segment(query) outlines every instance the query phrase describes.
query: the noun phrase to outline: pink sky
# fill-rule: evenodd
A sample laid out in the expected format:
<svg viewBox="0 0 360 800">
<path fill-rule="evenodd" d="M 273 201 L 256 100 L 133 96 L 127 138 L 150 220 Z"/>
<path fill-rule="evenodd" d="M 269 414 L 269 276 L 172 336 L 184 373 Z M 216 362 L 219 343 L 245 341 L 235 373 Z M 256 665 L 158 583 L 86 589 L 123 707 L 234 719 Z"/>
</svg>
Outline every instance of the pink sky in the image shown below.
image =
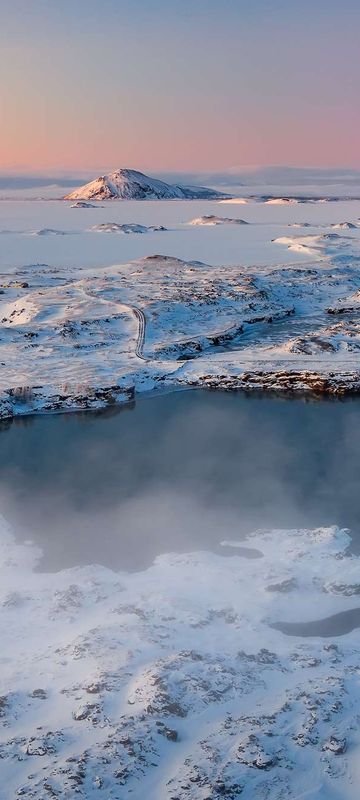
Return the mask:
<svg viewBox="0 0 360 800">
<path fill-rule="evenodd" d="M 109 0 L 100 5 L 94 0 L 58 3 L 35 0 L 28 7 L 20 0 L 5 0 L 0 36 L 2 64 L 6 66 L 6 80 L 1 81 L 0 171 L 34 172 L 77 170 L 100 170 L 123 165 L 146 170 L 215 170 L 250 164 L 276 164 L 324 166 L 360 166 L 359 137 L 360 117 L 357 80 L 360 64 L 358 34 L 360 18 L 359 3 L 345 0 L 340 9 L 332 0 L 317 3 L 289 4 L 274 0 L 270 14 L 266 0 L 258 0 L 250 10 L 241 2 L 226 0 L 220 6 L 212 0 L 198 0 L 198 6 L 184 0 L 182 10 L 162 0 L 152 0 L 152 15 L 148 4 Z M 352 15 L 343 14 L 347 4 Z"/>
</svg>

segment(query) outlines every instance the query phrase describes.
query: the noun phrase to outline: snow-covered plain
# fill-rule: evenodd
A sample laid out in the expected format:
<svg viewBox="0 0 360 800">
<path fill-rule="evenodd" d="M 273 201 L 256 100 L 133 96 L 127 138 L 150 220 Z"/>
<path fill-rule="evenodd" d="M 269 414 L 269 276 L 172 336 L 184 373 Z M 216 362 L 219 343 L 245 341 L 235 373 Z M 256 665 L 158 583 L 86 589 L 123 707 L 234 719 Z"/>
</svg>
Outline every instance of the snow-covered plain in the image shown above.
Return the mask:
<svg viewBox="0 0 360 800">
<path fill-rule="evenodd" d="M 71 203 L 57 200 L 0 200 L 1 407 L 3 417 L 31 411 L 97 407 L 130 398 L 136 392 L 156 388 L 192 385 L 224 388 L 329 391 L 357 391 L 359 387 L 359 329 L 360 201 L 269 203 L 250 198 L 241 217 L 247 224 L 228 224 L 237 214 L 230 215 L 231 206 L 211 201 L 103 201 L 99 206 L 73 209 Z M 218 224 L 192 224 L 209 218 Z"/>
</svg>

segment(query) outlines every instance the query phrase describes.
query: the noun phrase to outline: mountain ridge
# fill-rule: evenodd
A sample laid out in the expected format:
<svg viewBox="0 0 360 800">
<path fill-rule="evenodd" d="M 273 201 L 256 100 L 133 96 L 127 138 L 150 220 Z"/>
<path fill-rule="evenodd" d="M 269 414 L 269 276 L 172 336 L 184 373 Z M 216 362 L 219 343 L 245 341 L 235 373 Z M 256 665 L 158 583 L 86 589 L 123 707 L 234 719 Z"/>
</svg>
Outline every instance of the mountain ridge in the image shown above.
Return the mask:
<svg viewBox="0 0 360 800">
<path fill-rule="evenodd" d="M 136 170 L 121 168 L 107 175 L 103 175 L 65 195 L 64 200 L 78 200 L 135 199 L 220 199 L 230 196 L 221 192 L 205 187 L 176 185 L 167 183 L 158 179 L 150 177 Z"/>
</svg>

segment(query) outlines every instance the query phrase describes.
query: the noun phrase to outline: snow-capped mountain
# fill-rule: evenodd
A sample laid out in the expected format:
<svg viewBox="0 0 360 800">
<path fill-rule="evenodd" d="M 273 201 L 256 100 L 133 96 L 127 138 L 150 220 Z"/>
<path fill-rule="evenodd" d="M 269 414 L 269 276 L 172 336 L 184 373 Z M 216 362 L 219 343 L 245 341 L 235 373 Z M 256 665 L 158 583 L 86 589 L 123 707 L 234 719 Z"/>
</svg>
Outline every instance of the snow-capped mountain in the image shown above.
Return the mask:
<svg viewBox="0 0 360 800">
<path fill-rule="evenodd" d="M 101 176 L 66 195 L 64 199 L 69 200 L 78 200 L 131 199 L 214 199 L 226 197 L 223 193 L 205 187 L 173 185 L 157 179 L 151 178 L 138 171 L 129 169 L 119 169 L 108 175 Z"/>
</svg>

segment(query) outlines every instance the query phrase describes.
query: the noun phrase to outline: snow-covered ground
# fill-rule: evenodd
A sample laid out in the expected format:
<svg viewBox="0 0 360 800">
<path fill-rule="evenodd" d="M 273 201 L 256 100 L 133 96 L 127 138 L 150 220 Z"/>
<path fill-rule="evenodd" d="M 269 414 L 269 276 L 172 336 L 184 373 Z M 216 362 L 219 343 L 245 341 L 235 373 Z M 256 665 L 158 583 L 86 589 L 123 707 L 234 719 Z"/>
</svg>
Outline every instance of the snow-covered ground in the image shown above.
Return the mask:
<svg viewBox="0 0 360 800">
<path fill-rule="evenodd" d="M 95 566 L 70 569 L 53 574 L 34 572 L 39 553 L 31 543 L 18 545 L 1 519 L 0 548 L 2 566 L 0 595 L 1 675 L 0 800 L 24 796 L 30 800 L 86 798 L 172 800 L 236 798 L 274 800 L 306 797 L 315 800 L 355 800 L 359 793 L 359 678 L 358 649 L 360 558 L 346 554 L 349 536 L 338 529 L 272 531 L 254 534 L 237 549 L 236 531 L 223 556 L 203 552 L 160 556 L 148 570 L 130 575 Z M 300 635 L 292 623 L 314 622 Z"/>
<path fill-rule="evenodd" d="M 149 569 L 131 575 L 94 565 L 48 574 L 34 570 L 41 555 L 32 543 L 18 544 L 2 518 L 0 522 L 0 719 L 0 800 L 59 798 L 158 800 L 289 800 L 356 800 L 359 786 L 359 685 L 358 642 L 360 578 L 360 558 L 347 552 L 349 534 L 337 529 L 256 532 L 238 546 L 236 520 L 231 523 L 232 540 L 219 553 L 162 554 Z M 70 201 L 0 200 L 0 365 L 1 415 L 101 407 L 132 399 L 134 392 L 191 385 L 250 390 L 339 392 L 360 390 L 360 202 L 270 203 L 250 199 L 240 210 L 246 225 L 227 223 L 238 216 L 239 206 L 205 201 L 103 202 L 98 207 L 72 208 Z M 227 220 L 214 225 L 193 225 L 190 221 L 208 216 Z"/>
<path fill-rule="evenodd" d="M 1 407 L 3 416 L 43 409 L 55 410 L 101 406 L 126 399 L 136 391 L 191 384 L 225 388 L 330 391 L 357 391 L 360 385 L 359 354 L 360 201 L 272 203 L 249 199 L 240 218 L 249 224 L 228 224 L 239 217 L 229 204 L 210 201 L 104 201 L 97 207 L 73 208 L 70 202 L 55 200 L 0 200 Z M 218 224 L 192 224 L 210 219 Z"/>
</svg>

